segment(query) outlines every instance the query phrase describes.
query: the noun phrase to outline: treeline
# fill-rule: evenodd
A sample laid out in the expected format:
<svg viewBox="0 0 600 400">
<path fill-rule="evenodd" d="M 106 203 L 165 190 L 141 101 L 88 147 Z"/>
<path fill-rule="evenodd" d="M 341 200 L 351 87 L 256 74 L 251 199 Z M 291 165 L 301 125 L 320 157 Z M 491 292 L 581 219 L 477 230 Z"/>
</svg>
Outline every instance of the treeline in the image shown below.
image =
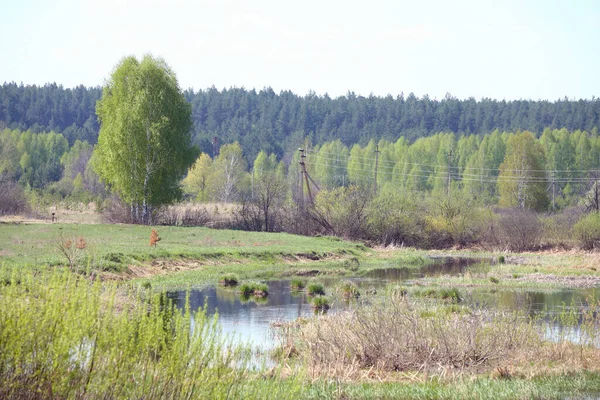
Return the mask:
<svg viewBox="0 0 600 400">
<path fill-rule="evenodd" d="M 158 224 L 206 225 L 249 230 L 335 235 L 387 244 L 402 244 L 421 247 L 439 247 L 473 245 L 516 250 L 534 249 L 543 244 L 571 246 L 578 242 L 582 247 L 592 248 L 600 246 L 600 136 L 596 133 L 547 129 L 538 137 L 527 131 L 513 133 L 496 131 L 482 137 L 439 133 L 410 143 L 404 137 L 393 142 L 383 139 L 349 147 L 337 140 L 314 146 L 305 140 L 303 152 L 293 151 L 286 163 L 274 153 L 260 151 L 254 159 L 248 159 L 238 142 L 221 146 L 215 158 L 202 152 L 181 183 L 188 200 L 196 204 L 156 210 Z M 71 147 L 62 134 L 3 129 L 0 133 L 0 214 L 22 212 L 24 204 L 54 204 L 63 200 L 76 203 L 95 201 L 101 211 L 104 206 L 109 222 L 127 222 L 128 209 L 99 180 L 95 170 L 94 145 L 78 140 Z M 227 207 L 232 213 L 225 221 L 201 205 L 208 202 L 236 203 Z"/>
<path fill-rule="evenodd" d="M 504 101 L 485 99 L 478 101 L 472 98 L 461 100 L 448 95 L 443 99 L 418 98 L 412 94 L 393 97 L 359 96 L 352 93 L 340 97 L 318 96 L 312 93 L 302 97 L 285 90 L 277 94 L 270 87 L 259 91 L 240 88 L 218 90 L 214 87 L 206 90 L 186 91 L 184 96 L 191 103 L 194 128 L 194 141 L 204 153 L 214 156 L 213 138 L 217 138 L 219 144 L 238 142 L 249 159 L 254 159 L 261 149 L 280 157 L 299 146 L 307 138 L 316 145 L 338 139 L 346 146 L 357 144 L 366 145 L 371 139 L 395 141 L 401 136 L 410 141 L 440 132 L 470 135 L 489 133 L 495 130 L 515 132 L 519 130 L 528 130 L 539 136 L 545 128 L 597 132 L 600 122 L 600 99 L 582 100 L 534 101 L 530 100 Z M 101 88 L 86 88 L 82 86 L 72 89 L 50 84 L 40 87 L 6 83 L 0 87 L 0 127 L 37 132 L 54 131 L 63 135 L 72 146 L 76 139 L 93 144 L 97 142 L 98 124 L 94 106 L 101 95 Z"/>
<path fill-rule="evenodd" d="M 545 129 L 538 139 L 529 131 L 514 133 L 496 131 L 486 136 L 460 136 L 450 133 L 439 133 L 410 143 L 404 137 L 392 142 L 385 139 L 370 141 L 364 146 L 357 144 L 349 148 L 339 140 L 313 146 L 305 142 L 304 162 L 314 191 L 354 186 L 375 190 L 389 186 L 392 190 L 428 193 L 447 193 L 458 190 L 485 204 L 539 210 L 555 210 L 579 204 L 594 182 L 600 178 L 600 136 L 582 131 L 574 131 Z M 225 146 L 216 159 L 220 162 L 215 164 L 208 154 L 203 153 L 184 181 L 188 193 L 200 201 L 241 201 L 243 192 L 249 192 L 251 182 L 264 167 L 265 152 L 261 152 L 252 165 L 244 160 L 241 147 L 235 144 Z M 291 155 L 287 176 L 290 188 L 299 187 L 301 179 L 300 151 Z M 270 164 L 286 171 L 285 165 L 279 166 L 275 153 L 270 155 Z M 225 191 L 220 188 L 226 182 L 230 182 L 232 187 Z"/>
</svg>

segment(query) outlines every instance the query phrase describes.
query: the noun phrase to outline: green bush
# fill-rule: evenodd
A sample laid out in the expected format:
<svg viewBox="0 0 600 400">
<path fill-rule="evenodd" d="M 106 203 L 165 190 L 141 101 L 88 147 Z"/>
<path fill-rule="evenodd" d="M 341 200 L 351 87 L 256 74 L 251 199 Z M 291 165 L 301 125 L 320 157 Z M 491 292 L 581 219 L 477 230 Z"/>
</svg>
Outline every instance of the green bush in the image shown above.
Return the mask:
<svg viewBox="0 0 600 400">
<path fill-rule="evenodd" d="M 222 335 L 216 317 L 208 317 L 203 310 L 192 312 L 187 306 L 184 313 L 177 311 L 165 296 L 159 294 L 148 297 L 148 292 L 125 292 L 115 284 L 96 281 L 92 284 L 83 277 L 59 270 L 40 272 L 14 272 L 11 281 L 22 281 L 19 285 L 0 285 L 0 338 L 0 398 L 226 398 L 257 398 L 259 394 L 268 392 L 277 398 L 298 398 L 300 388 L 291 389 L 288 379 L 253 379 L 250 349 L 232 343 L 231 339 Z M 279 389 L 282 384 L 288 388 Z"/>
<path fill-rule="evenodd" d="M 592 212 L 582 217 L 573 227 L 574 235 L 583 249 L 590 250 L 596 247 L 600 238 L 600 212 Z"/>
</svg>

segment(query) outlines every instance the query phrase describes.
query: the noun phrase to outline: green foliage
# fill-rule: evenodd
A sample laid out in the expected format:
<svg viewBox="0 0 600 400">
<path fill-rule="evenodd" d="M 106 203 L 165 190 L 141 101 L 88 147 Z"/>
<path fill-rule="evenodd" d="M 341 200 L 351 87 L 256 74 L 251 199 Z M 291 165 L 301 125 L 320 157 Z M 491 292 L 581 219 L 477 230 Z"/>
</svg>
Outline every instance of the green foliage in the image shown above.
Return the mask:
<svg viewBox="0 0 600 400">
<path fill-rule="evenodd" d="M 367 209 L 371 196 L 371 192 L 367 189 L 356 186 L 351 186 L 347 187 L 341 187 L 331 190 L 324 190 L 320 191 L 315 200 L 315 206 L 310 209 L 310 217 L 325 230 L 327 234 L 332 234 L 350 238 L 357 238 L 363 236 L 366 230 L 367 224 Z"/>
<path fill-rule="evenodd" d="M 292 290 L 295 291 L 299 291 L 305 288 L 306 284 L 306 283 L 303 279 L 297 278 L 293 278 L 291 281 L 290 285 Z"/>
<path fill-rule="evenodd" d="M 198 201 L 202 202 L 210 200 L 210 195 L 209 197 L 210 190 L 211 178 L 214 173 L 213 168 L 213 161 L 209 155 L 202 152 L 195 162 L 189 170 L 187 175 L 183 182 L 184 192 L 192 196 Z"/>
<path fill-rule="evenodd" d="M 241 285 L 238 290 L 241 296 L 246 297 L 254 296 L 259 297 L 264 297 L 268 296 L 268 288 L 267 284 L 254 282 L 249 283 L 245 283 Z"/>
<path fill-rule="evenodd" d="M 20 284 L 0 285 L 0 363 L 3 367 L 0 376 L 0 397 L 5 398 L 67 398 L 71 397 L 84 398 L 177 398 L 181 396 L 197 398 L 255 397 L 262 389 L 286 398 L 298 396 L 300 387 L 292 380 L 274 378 L 285 388 L 278 388 L 266 381 L 252 379 L 249 349 L 231 343 L 231 339 L 223 336 L 217 322 L 218 316 L 211 318 L 202 310 L 192 314 L 188 305 L 184 312 L 175 311 L 164 295 L 153 295 L 146 290 L 126 294 L 112 285 L 104 286 L 98 281 L 92 284 L 72 274 L 60 272 L 44 272 L 35 274 L 15 268 L 11 280 Z"/>
<path fill-rule="evenodd" d="M 323 285 L 318 283 L 309 283 L 307 288 L 307 292 L 309 296 L 321 296 L 325 295 L 325 290 Z"/>
<path fill-rule="evenodd" d="M 434 298 L 444 300 L 453 303 L 458 303 L 462 301 L 462 297 L 460 291 L 456 288 L 439 288 L 429 287 L 422 289 L 415 289 L 410 292 L 413 296 L 418 297 L 423 297 Z"/>
<path fill-rule="evenodd" d="M 584 215 L 573 227 L 574 234 L 583 249 L 590 250 L 596 247 L 598 242 L 600 239 L 600 212 L 591 212 L 591 213 Z"/>
<path fill-rule="evenodd" d="M 223 286 L 228 287 L 237 286 L 238 282 L 238 277 L 234 274 L 227 274 L 222 276 L 219 280 L 219 284 Z"/>
<path fill-rule="evenodd" d="M 356 283 L 350 281 L 342 282 L 341 289 L 343 297 L 347 299 L 360 297 L 360 292 Z"/>
<path fill-rule="evenodd" d="M 312 306 L 316 313 L 317 312 L 325 312 L 330 309 L 330 304 L 329 300 L 325 297 L 321 296 L 316 296 L 318 297 L 314 297 L 311 301 Z"/>
<path fill-rule="evenodd" d="M 519 207 L 523 209 L 546 210 L 549 201 L 546 189 L 547 184 L 546 180 L 544 152 L 541 146 L 530 132 L 523 132 L 510 137 L 507 141 L 506 154 L 504 161 L 500 167 L 500 174 L 497 182 L 500 198 L 499 205 L 506 207 Z"/>
<path fill-rule="evenodd" d="M 492 276 L 488 278 L 491 283 L 497 284 L 501 282 L 500 281 L 497 277 Z"/>
<path fill-rule="evenodd" d="M 211 177 L 209 186 L 211 191 L 211 198 L 225 203 L 233 201 L 239 200 L 241 186 L 240 186 L 247 168 L 247 164 L 244 158 L 242 149 L 238 142 L 222 146 L 217 157 L 215 157 L 213 164 L 213 173 Z"/>
<path fill-rule="evenodd" d="M 97 107 L 97 113 L 101 124 L 97 149 L 97 160 L 94 167 L 100 177 L 111 186 L 132 209 L 132 221 L 151 224 L 153 208 L 178 200 L 182 193 L 179 181 L 191 165 L 195 157 L 194 150 L 191 146 L 191 108 L 180 90 L 175 75 L 164 60 L 147 55 L 140 62 L 133 56 L 124 58 L 113 71 Z"/>
</svg>

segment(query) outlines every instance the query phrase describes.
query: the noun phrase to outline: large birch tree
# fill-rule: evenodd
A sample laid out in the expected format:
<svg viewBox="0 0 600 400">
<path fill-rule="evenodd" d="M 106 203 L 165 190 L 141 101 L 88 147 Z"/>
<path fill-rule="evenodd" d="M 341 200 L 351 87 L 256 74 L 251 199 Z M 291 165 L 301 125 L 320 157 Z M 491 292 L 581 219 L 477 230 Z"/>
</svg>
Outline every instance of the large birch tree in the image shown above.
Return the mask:
<svg viewBox="0 0 600 400">
<path fill-rule="evenodd" d="M 191 107 L 182 94 L 174 73 L 163 59 L 146 55 L 140 62 L 133 56 L 126 57 L 115 68 L 103 90 L 102 98 L 97 102 L 97 113 L 101 125 L 98 139 L 96 168 L 99 176 L 131 206 L 131 220 L 137 223 L 152 224 L 153 209 L 179 199 L 182 193 L 180 182 L 194 160 L 195 152 L 191 145 Z"/>
</svg>

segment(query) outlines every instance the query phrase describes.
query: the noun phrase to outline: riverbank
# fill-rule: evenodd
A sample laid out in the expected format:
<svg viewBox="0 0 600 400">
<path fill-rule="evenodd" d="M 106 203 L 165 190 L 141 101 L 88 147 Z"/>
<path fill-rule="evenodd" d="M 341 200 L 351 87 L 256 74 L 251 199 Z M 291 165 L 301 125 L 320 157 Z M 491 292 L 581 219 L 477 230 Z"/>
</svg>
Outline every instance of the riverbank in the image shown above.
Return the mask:
<svg viewBox="0 0 600 400">
<path fill-rule="evenodd" d="M 141 343 L 128 342 L 131 350 L 120 362 L 132 370 L 126 379 L 140 379 L 151 388 L 195 390 L 183 367 L 176 359 L 158 357 L 153 342 L 182 351 L 188 344 L 173 342 L 164 329 L 167 324 L 182 333 L 192 319 L 179 320 L 163 309 L 165 290 L 181 290 L 182 311 L 186 309 L 187 288 L 211 288 L 215 295 L 202 304 L 209 290 L 191 295 L 196 308 L 189 310 L 207 325 L 215 309 L 222 313 L 221 319 L 239 328 L 244 326 L 234 318 L 240 300 L 237 289 L 213 288 L 224 274 L 234 274 L 241 282 L 268 281 L 271 300 L 243 303 L 241 314 L 248 316 L 248 310 L 265 310 L 264 314 L 280 315 L 275 303 L 300 311 L 303 323 L 312 328 L 301 337 L 312 340 L 305 348 L 334 339 L 326 330 L 348 327 L 338 332 L 340 340 L 357 326 L 338 313 L 378 303 L 407 302 L 417 311 L 398 314 L 426 327 L 415 338 L 423 339 L 429 352 L 440 346 L 428 341 L 429 333 L 447 332 L 459 341 L 466 325 L 481 317 L 483 331 L 472 335 L 473 340 L 484 337 L 500 320 L 492 314 L 486 317 L 470 304 L 486 302 L 485 308 L 500 310 L 500 305 L 525 304 L 519 296 L 509 297 L 506 290 L 557 290 L 596 286 L 600 276 L 600 256 L 594 253 L 576 252 L 499 253 L 470 250 L 427 251 L 408 248 L 368 248 L 361 244 L 328 237 L 315 237 L 192 228 L 153 227 L 161 239 L 156 247 L 149 247 L 150 227 L 119 225 L 0 224 L 0 262 L 4 275 L 0 289 L 2 323 L 0 333 L 13 332 L 4 351 L 7 362 L 14 363 L 18 355 L 24 368 L 38 362 L 45 375 L 43 394 L 60 393 L 73 384 L 79 393 L 119 385 L 120 375 L 97 376 L 89 371 L 85 350 L 77 354 L 79 366 L 77 382 L 54 381 L 56 376 L 42 358 L 29 359 L 38 343 L 53 343 L 50 349 L 64 358 L 60 368 L 69 371 L 73 345 L 86 350 L 95 331 L 105 336 L 97 367 L 110 368 L 103 356 L 117 357 L 115 339 L 146 335 Z M 296 357 L 281 361 L 275 369 L 250 367 L 239 372 L 224 365 L 200 378 L 214 383 L 214 398 L 223 398 L 230 389 L 242 398 L 265 398 L 276 389 L 280 398 L 555 398 L 591 395 L 600 392 L 599 353 L 593 342 L 573 343 L 573 330 L 561 333 L 560 340 L 537 342 L 534 336 L 549 330 L 532 327 L 530 342 L 508 348 L 484 368 L 465 369 L 441 362 L 441 367 L 426 360 L 434 355 L 423 351 L 426 369 L 409 364 L 399 370 L 379 368 L 384 364 L 360 364 L 360 358 L 324 360 L 325 351 L 317 352 L 294 350 Z M 325 285 L 326 295 L 333 305 L 328 317 L 312 316 L 309 300 L 294 302 L 293 297 L 308 295 L 288 293 L 291 281 L 297 277 L 307 282 L 330 282 Z M 373 340 L 381 345 L 381 354 L 401 354 L 400 348 L 391 352 L 386 339 L 398 323 L 385 308 L 377 312 L 365 308 L 363 317 L 381 316 L 375 322 L 387 324 L 380 329 L 366 320 L 375 331 L 354 331 L 353 350 Z M 578 307 L 557 310 L 561 326 L 568 320 L 579 323 Z M 440 267 L 440 261 L 444 258 L 466 257 L 476 264 Z M 360 300 L 344 299 L 343 284 L 358 284 Z M 1 377 L 5 384 L 34 385 L 35 380 L 27 381 L 6 372 Z M 250 349 L 230 342 L 239 354 L 236 362 L 248 362 Z M 599 324 L 591 307 L 585 329 L 596 331 Z M 72 269 L 63 250 L 68 239 L 75 259 Z M 219 344 L 222 335 L 216 325 L 210 329 L 210 340 Z M 136 364 L 134 354 L 143 354 L 149 369 Z M 483 344 L 489 348 L 498 347 L 502 334 Z M 45 322 L 62 318 L 66 320 L 59 330 Z M 39 332 L 39 341 L 28 343 L 26 332 Z M 134 386 L 123 386 L 123 395 L 140 394 Z M 179 383 L 167 380 L 172 367 L 177 369 Z M 524 351 L 538 351 L 535 362 L 529 363 Z M 156 305 L 156 312 L 138 314 L 147 304 Z M 220 374 L 227 374 L 230 383 L 216 383 Z M 158 379 L 154 382 L 147 381 L 149 370 Z M 75 321 L 80 321 L 76 332 L 68 329 Z M 587 337 L 578 324 L 577 337 Z M 407 330 L 396 330 L 399 341 Z M 454 297 L 442 294 L 456 288 Z M 316 331 L 325 336 L 310 339 Z M 385 286 L 385 279 L 399 282 Z M 460 351 L 453 344 L 446 351 Z M 20 329 L 16 321 L 28 322 Z M 283 292 L 276 288 L 287 284 Z M 342 350 L 339 355 L 353 354 Z M 189 357 L 200 357 L 198 351 Z"/>
</svg>

